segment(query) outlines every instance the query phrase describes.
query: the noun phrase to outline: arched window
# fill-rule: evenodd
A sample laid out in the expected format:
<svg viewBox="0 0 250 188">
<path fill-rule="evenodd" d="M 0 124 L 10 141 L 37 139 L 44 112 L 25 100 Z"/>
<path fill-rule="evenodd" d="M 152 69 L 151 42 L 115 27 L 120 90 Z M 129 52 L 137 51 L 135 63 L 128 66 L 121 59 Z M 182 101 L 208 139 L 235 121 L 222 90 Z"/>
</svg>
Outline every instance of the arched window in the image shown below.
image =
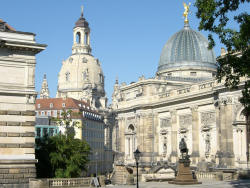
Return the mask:
<svg viewBox="0 0 250 188">
<path fill-rule="evenodd" d="M 81 34 L 82 33 L 78 32 L 76 34 L 76 43 L 80 44 L 81 42 Z"/>
<path fill-rule="evenodd" d="M 131 123 L 128 128 L 129 133 L 130 132 L 134 132 L 134 127 Z"/>
<path fill-rule="evenodd" d="M 85 33 L 84 44 L 87 45 L 88 43 L 88 33 Z"/>
<path fill-rule="evenodd" d="M 136 150 L 137 144 L 136 134 L 134 125 L 130 124 L 128 127 L 127 132 L 125 134 L 125 141 L 126 139 L 125 146 L 125 150 L 126 158 L 131 159 L 133 159 L 133 152 Z"/>
<path fill-rule="evenodd" d="M 68 72 L 66 72 L 65 75 L 65 80 L 68 81 L 69 81 L 70 77 L 70 73 Z"/>
</svg>

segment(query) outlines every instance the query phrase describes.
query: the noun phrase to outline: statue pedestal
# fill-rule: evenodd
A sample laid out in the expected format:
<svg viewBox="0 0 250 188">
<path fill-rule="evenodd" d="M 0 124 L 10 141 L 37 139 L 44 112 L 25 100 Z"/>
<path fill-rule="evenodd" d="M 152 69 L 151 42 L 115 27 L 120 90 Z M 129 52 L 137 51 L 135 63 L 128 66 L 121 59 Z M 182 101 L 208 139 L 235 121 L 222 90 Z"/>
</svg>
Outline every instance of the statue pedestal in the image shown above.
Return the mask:
<svg viewBox="0 0 250 188">
<path fill-rule="evenodd" d="M 190 169 L 190 160 L 182 159 L 179 160 L 178 172 L 176 178 L 173 180 L 168 182 L 168 183 L 173 184 L 184 185 L 201 184 L 201 182 L 197 182 L 199 181 L 195 178 Z"/>
</svg>

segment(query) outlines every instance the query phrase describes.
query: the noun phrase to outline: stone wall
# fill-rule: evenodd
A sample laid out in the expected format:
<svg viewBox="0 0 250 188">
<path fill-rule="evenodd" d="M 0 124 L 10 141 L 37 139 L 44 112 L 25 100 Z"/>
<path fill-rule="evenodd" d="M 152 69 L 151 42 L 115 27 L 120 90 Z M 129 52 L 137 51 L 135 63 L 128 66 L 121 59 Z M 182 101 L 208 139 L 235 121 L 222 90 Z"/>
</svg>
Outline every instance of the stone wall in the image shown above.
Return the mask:
<svg viewBox="0 0 250 188">
<path fill-rule="evenodd" d="M 36 163 L 34 147 L 35 143 L 35 99 L 37 94 L 35 90 L 35 66 L 36 62 L 35 55 L 44 49 L 47 46 L 35 43 L 34 34 L 21 32 L 10 32 L 2 30 L 4 31 L 0 31 L 0 41 L 2 40 L 0 47 L 0 155 L 0 184 L 4 184 L 5 187 L 13 187 L 15 183 L 19 185 L 14 187 L 25 187 L 29 181 L 29 178 L 37 177 L 36 176 L 35 162 Z"/>
</svg>

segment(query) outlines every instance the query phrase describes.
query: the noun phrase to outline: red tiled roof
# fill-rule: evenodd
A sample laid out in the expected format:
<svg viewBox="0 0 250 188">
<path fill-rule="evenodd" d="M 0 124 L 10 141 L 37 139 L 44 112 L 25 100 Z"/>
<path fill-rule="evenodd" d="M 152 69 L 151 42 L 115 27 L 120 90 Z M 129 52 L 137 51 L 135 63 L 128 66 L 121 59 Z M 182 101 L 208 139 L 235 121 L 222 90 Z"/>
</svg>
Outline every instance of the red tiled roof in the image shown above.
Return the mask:
<svg viewBox="0 0 250 188">
<path fill-rule="evenodd" d="M 48 99 L 36 99 L 36 110 L 55 110 L 72 109 L 78 109 L 82 108 L 86 111 L 97 113 L 95 111 L 91 109 L 89 104 L 84 101 L 77 100 L 72 98 L 50 98 Z M 51 102 L 53 105 L 53 107 L 50 107 Z M 63 102 L 65 105 L 65 107 L 62 106 Z M 38 104 L 40 104 L 40 108 L 38 108 Z"/>
<path fill-rule="evenodd" d="M 5 25 L 8 29 L 12 31 L 16 31 L 14 28 L 5 22 Z M 4 22 L 1 18 L 0 21 L 0 23 L 4 23 Z"/>
</svg>

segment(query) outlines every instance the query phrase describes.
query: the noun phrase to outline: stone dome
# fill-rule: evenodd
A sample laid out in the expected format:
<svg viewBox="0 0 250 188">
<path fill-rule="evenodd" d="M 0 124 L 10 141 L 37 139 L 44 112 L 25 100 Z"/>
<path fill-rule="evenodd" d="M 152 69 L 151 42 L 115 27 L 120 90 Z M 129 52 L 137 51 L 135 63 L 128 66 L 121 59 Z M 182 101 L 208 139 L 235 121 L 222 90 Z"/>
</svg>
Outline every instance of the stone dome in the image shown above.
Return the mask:
<svg viewBox="0 0 250 188">
<path fill-rule="evenodd" d="M 81 16 L 77 21 L 75 24 L 75 27 L 73 28 L 80 27 L 84 27 L 88 28 L 89 26 L 89 25 L 85 18 Z"/>
<path fill-rule="evenodd" d="M 158 74 L 169 72 L 173 72 L 176 70 L 208 70 L 214 73 L 217 69 L 215 56 L 213 50 L 208 50 L 208 43 L 207 39 L 198 32 L 191 29 L 188 24 L 185 24 L 184 28 L 172 36 L 167 42 L 163 48 L 160 58 L 158 69 Z"/>
<path fill-rule="evenodd" d="M 60 72 L 58 76 L 58 91 L 63 93 L 64 92 L 71 92 L 71 93 L 75 92 L 77 96 L 72 97 L 74 98 L 81 99 L 81 95 L 84 90 L 89 91 L 95 90 L 96 91 L 101 95 L 99 96 L 105 96 L 104 85 L 104 78 L 102 69 L 99 60 L 94 58 L 92 55 L 82 54 L 75 54 L 70 56 L 67 60 L 63 61 L 62 66 Z"/>
</svg>

